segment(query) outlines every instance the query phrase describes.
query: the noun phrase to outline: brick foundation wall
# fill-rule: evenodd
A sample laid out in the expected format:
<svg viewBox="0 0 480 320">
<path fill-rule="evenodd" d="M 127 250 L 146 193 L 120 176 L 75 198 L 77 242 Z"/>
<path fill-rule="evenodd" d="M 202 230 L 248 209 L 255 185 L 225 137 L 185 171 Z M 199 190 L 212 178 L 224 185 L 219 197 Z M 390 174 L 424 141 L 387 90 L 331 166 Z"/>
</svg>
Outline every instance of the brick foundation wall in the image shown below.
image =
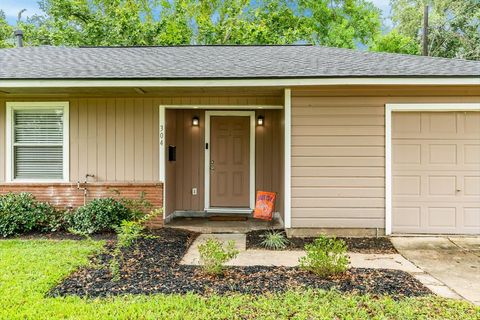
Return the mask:
<svg viewBox="0 0 480 320">
<path fill-rule="evenodd" d="M 26 192 L 33 194 L 37 200 L 51 203 L 51 204 L 60 209 L 75 208 L 84 205 L 84 190 L 77 190 L 77 183 L 50 183 L 46 184 L 36 183 L 4 183 L 0 185 L 0 194 L 11 192 L 15 193 Z M 86 202 L 93 200 L 91 199 L 109 197 L 118 198 L 122 197 L 132 199 L 139 199 L 143 191 L 146 200 L 152 204 L 154 208 L 161 208 L 163 205 L 163 187 L 162 183 L 108 183 L 90 182 L 87 184 L 81 184 L 82 188 L 86 186 L 87 190 Z M 148 226 L 152 228 L 158 228 L 163 226 L 163 215 L 153 219 L 149 222 Z"/>
</svg>

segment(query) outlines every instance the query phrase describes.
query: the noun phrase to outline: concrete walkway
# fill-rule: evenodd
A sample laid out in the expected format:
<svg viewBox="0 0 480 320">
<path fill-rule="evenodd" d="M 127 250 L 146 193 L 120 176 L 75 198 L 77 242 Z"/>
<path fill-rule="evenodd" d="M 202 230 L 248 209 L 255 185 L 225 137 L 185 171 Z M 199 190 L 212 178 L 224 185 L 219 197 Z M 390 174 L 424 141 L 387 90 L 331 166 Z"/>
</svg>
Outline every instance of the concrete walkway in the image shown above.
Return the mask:
<svg viewBox="0 0 480 320">
<path fill-rule="evenodd" d="M 480 305 L 480 237 L 392 237 L 392 242 L 398 251 L 406 258 L 435 278 L 440 282 L 444 283 L 462 297 L 477 305 Z"/>
<path fill-rule="evenodd" d="M 256 265 L 271 266 L 280 266 L 293 267 L 298 265 L 298 259 L 304 255 L 304 251 L 283 251 L 261 250 L 246 250 L 246 238 L 245 234 L 202 234 L 194 241 L 180 263 L 190 265 L 200 265 L 200 255 L 198 251 L 198 245 L 202 243 L 207 239 L 213 237 L 218 239 L 223 242 L 231 241 L 235 241 L 236 247 L 240 252 L 238 256 L 227 264 L 231 266 L 252 266 Z M 438 295 L 449 298 L 460 299 L 461 297 L 450 289 L 445 284 L 426 273 L 420 268 L 399 254 L 373 254 L 349 253 L 351 267 L 360 268 L 370 268 L 391 269 L 404 271 L 411 274 L 433 292 Z"/>
</svg>

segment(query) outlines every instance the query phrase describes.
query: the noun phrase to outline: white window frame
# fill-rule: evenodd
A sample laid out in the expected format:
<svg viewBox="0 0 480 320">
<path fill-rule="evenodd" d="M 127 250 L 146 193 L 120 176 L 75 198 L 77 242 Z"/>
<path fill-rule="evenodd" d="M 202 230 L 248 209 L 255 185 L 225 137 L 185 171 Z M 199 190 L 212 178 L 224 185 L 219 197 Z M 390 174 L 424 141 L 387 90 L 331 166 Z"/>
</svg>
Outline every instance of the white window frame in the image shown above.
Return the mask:
<svg viewBox="0 0 480 320">
<path fill-rule="evenodd" d="M 480 111 L 480 103 L 405 103 L 401 104 L 386 104 L 385 107 L 385 183 L 385 231 L 386 235 L 391 235 L 393 224 L 392 218 L 393 204 L 392 181 L 392 113 L 407 112 L 443 112 Z"/>
<path fill-rule="evenodd" d="M 33 182 L 38 183 L 65 182 L 69 181 L 69 101 L 51 101 L 49 102 L 7 102 L 6 107 L 6 182 L 22 182 L 29 183 Z M 14 177 L 13 144 L 14 130 L 13 121 L 13 112 L 16 110 L 27 110 L 30 109 L 42 109 L 46 110 L 51 109 L 62 109 L 63 113 L 63 179 L 15 179 Z"/>
</svg>

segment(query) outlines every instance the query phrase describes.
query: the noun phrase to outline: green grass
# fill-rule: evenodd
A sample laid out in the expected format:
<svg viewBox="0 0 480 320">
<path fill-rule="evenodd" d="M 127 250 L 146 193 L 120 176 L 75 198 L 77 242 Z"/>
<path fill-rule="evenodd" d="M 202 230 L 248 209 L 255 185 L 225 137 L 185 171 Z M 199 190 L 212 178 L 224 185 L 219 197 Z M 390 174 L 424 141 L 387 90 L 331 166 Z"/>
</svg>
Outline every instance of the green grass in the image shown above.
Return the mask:
<svg viewBox="0 0 480 320">
<path fill-rule="evenodd" d="M 377 299 L 366 296 L 341 294 L 336 292 L 314 291 L 290 292 L 280 295 L 257 297 L 243 295 L 202 297 L 194 294 L 183 296 L 175 295 L 130 296 L 102 299 L 88 299 L 75 297 L 61 298 L 45 298 L 48 290 L 80 265 L 88 264 L 88 256 L 101 249 L 103 243 L 87 241 L 15 240 L 2 240 L 0 244 L 0 319 L 165 319 L 252 319 L 256 318 L 269 319 L 412 319 L 480 319 L 480 309 L 467 303 L 432 297 L 395 301 L 388 297 Z"/>
</svg>

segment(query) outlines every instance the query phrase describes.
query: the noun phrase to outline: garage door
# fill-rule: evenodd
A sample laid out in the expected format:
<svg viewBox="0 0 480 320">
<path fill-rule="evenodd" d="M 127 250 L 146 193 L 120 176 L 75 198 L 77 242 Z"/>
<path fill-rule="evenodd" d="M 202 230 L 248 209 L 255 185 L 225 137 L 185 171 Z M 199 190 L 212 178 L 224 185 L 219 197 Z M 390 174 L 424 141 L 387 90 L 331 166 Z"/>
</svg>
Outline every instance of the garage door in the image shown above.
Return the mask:
<svg viewBox="0 0 480 320">
<path fill-rule="evenodd" d="M 458 234 L 480 234 L 480 112 L 398 112 L 392 114 L 392 189 L 393 193 L 392 228 L 393 233 L 435 233 Z"/>
</svg>

